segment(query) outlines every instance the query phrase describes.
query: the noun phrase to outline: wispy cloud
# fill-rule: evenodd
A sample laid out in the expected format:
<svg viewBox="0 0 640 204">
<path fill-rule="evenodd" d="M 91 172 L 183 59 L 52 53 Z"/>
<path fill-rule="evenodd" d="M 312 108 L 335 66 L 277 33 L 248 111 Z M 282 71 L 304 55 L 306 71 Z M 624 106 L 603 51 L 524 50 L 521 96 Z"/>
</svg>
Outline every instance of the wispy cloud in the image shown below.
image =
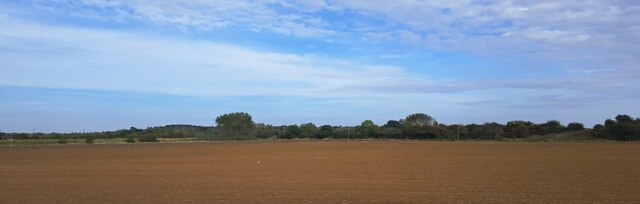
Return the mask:
<svg viewBox="0 0 640 204">
<path fill-rule="evenodd" d="M 448 93 L 475 90 L 505 88 L 578 90 L 593 94 L 618 95 L 636 92 L 640 86 L 637 75 L 620 73 L 613 69 L 604 69 L 595 76 L 587 72 L 573 73 L 569 76 L 557 76 L 492 78 L 488 80 L 467 80 L 463 78 L 447 78 L 412 74 L 404 67 L 374 64 L 316 55 L 305 55 L 259 51 L 235 45 L 197 40 L 187 40 L 142 32 L 127 32 L 44 25 L 6 16 L 0 19 L 0 25 L 13 28 L 0 31 L 0 50 L 4 50 L 2 66 L 5 73 L 1 77 L 3 85 L 136 91 L 189 95 L 258 95 L 262 94 L 295 95 L 329 94 L 333 96 L 352 94 L 427 93 Z M 39 56 L 39 60 L 32 60 L 32 56 Z"/>
<path fill-rule="evenodd" d="M 392 83 L 412 78 L 403 68 L 383 65 L 366 64 L 335 58 L 330 58 L 311 55 L 304 55 L 263 52 L 233 45 L 195 40 L 184 40 L 141 33 L 124 33 L 101 30 L 46 26 L 6 17 L 0 23 L 4 27 L 9 27 L 13 29 L 0 31 L 0 40 L 7 43 L 0 44 L 3 72 L 0 79 L 2 85 L 135 91 L 204 96 L 237 95 L 309 95 L 315 92 L 351 84 L 377 84 Z M 39 60 L 32 60 L 33 56 L 39 56 Z"/>
<path fill-rule="evenodd" d="M 254 32 L 269 32 L 289 36 L 331 38 L 344 42 L 353 42 L 359 39 L 391 43 L 403 42 L 434 50 L 456 50 L 507 58 L 519 57 L 542 63 L 552 63 L 564 69 L 577 70 L 614 69 L 623 75 L 636 73 L 640 63 L 640 52 L 637 46 L 640 42 L 640 6 L 637 2 L 620 0 L 611 1 L 599 0 L 586 2 L 564 1 L 511 1 L 503 0 L 475 2 L 471 1 L 326 1 L 322 0 L 300 1 L 279 1 L 263 0 L 255 1 L 233 0 L 203 1 L 186 0 L 176 1 L 150 1 L 146 0 L 116 1 L 93 0 L 89 1 L 42 1 L 32 0 L 31 4 L 48 12 L 110 19 L 116 21 L 131 21 L 174 26 L 178 28 L 212 31 L 230 28 L 242 29 Z"/>
<path fill-rule="evenodd" d="M 640 94 L 640 4 L 633 1 L 483 1 L 339 1 L 307 0 L 303 1 L 241 0 L 200 1 L 196 0 L 166 1 L 134 0 L 128 1 L 84 0 L 78 1 L 58 0 L 52 1 L 27 0 L 0 4 L 0 35 L 0 87 L 36 87 L 67 90 L 114 91 L 120 93 L 150 93 L 178 97 L 198 97 L 211 98 L 263 96 L 280 97 L 279 102 L 264 106 L 254 105 L 254 111 L 276 109 L 280 106 L 295 107 L 299 117 L 351 117 L 347 112 L 379 120 L 396 118 L 414 112 L 433 112 L 446 122 L 476 122 L 489 118 L 506 119 L 523 116 L 549 119 L 544 116 L 562 113 L 577 119 L 585 117 L 599 120 L 622 111 L 637 113 Z M 476 63 L 480 57 L 483 62 L 510 62 L 506 63 Z"/>
</svg>

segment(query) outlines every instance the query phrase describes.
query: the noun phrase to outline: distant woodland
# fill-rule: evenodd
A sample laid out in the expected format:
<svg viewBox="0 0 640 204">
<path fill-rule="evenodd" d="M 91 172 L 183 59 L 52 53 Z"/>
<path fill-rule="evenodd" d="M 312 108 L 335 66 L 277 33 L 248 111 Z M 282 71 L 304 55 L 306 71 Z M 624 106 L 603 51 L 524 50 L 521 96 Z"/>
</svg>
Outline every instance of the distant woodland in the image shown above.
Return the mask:
<svg viewBox="0 0 640 204">
<path fill-rule="evenodd" d="M 215 120 L 216 126 L 171 125 L 141 129 L 134 127 L 127 129 L 101 132 L 79 133 L 0 133 L 1 140 L 24 140 L 55 139 L 63 144 L 68 139 L 82 139 L 89 143 L 93 143 L 94 139 L 107 139 L 122 138 L 127 142 L 156 142 L 160 138 L 189 138 L 193 140 L 244 140 L 267 139 L 394 139 L 421 140 L 490 140 L 545 141 L 560 137 L 566 140 L 579 139 L 629 141 L 635 141 L 640 140 L 640 118 L 636 118 L 626 115 L 619 115 L 612 119 L 606 119 L 603 124 L 598 124 L 590 128 L 585 128 L 583 124 L 575 122 L 563 124 L 556 120 L 550 120 L 544 123 L 537 124 L 529 121 L 511 121 L 504 124 L 489 122 L 481 124 L 443 124 L 438 122 L 432 117 L 423 113 L 415 113 L 398 120 L 390 120 L 383 125 L 379 125 L 370 120 L 365 120 L 356 126 L 317 125 L 312 123 L 285 125 L 277 126 L 254 122 L 250 114 L 242 112 L 219 115 Z"/>
</svg>

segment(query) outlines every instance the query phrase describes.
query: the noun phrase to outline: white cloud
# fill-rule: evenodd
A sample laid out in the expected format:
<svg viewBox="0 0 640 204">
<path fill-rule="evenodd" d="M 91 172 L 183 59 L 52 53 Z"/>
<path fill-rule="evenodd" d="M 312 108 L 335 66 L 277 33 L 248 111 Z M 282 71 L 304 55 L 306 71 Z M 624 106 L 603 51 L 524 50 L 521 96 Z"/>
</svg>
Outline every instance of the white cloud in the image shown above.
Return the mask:
<svg viewBox="0 0 640 204">
<path fill-rule="evenodd" d="M 48 1 L 33 1 L 36 8 L 44 8 L 49 11 L 53 10 L 70 15 L 103 19 L 110 18 L 114 20 L 123 21 L 131 20 L 135 21 L 150 22 L 155 24 L 175 26 L 181 28 L 194 29 L 206 31 L 230 27 L 234 27 L 256 31 L 269 31 L 282 34 L 303 37 L 313 37 L 333 35 L 335 31 L 325 28 L 322 20 L 313 16 L 300 13 L 284 13 L 270 7 L 287 5 L 283 2 L 264 0 L 255 1 L 233 0 L 220 0 L 210 1 L 190 0 L 168 1 L 142 0 L 94 0 L 72 1 L 68 0 Z M 322 2 L 305 1 L 304 6 L 319 8 L 323 6 Z"/>
<path fill-rule="evenodd" d="M 533 68 L 550 66 L 565 67 L 567 75 L 476 81 L 453 78 L 431 78 L 413 75 L 404 68 L 374 65 L 320 56 L 264 52 L 216 42 L 188 41 L 160 36 L 149 37 L 148 33 L 133 33 L 51 26 L 20 21 L 6 17 L 2 22 L 4 28 L 1 33 L 3 84 L 10 85 L 126 90 L 201 95 L 279 94 L 283 95 L 344 94 L 384 94 L 397 92 L 408 93 L 456 92 L 470 90 L 503 88 L 580 90 L 588 93 L 623 95 L 637 90 L 640 64 L 639 56 L 640 6 L 630 1 L 593 1 L 585 2 L 563 1 L 492 1 L 481 3 L 466 1 L 294 1 L 198 1 L 194 0 L 172 1 L 148 1 L 144 0 L 122 1 L 46 1 L 32 1 L 47 12 L 67 12 L 74 15 L 129 21 L 139 21 L 210 31 L 232 27 L 304 37 L 334 36 L 326 41 L 337 42 L 350 41 L 339 38 L 355 37 L 358 44 L 364 41 L 403 42 L 437 50 L 459 50 L 512 58 L 528 58 Z M 322 10 L 338 13 L 349 12 L 353 17 L 336 20 L 317 14 Z M 30 59 L 35 53 L 41 58 L 38 62 Z M 402 53 L 382 53 L 388 56 Z M 590 70 L 600 70 L 596 76 Z"/>
<path fill-rule="evenodd" d="M 636 1 L 614 0 L 573 1 L 569 0 L 517 1 L 504 0 L 484 1 L 407 1 L 361 0 L 339 1 L 309 0 L 300 1 L 246 0 L 218 0 L 212 1 L 190 0 L 169 1 L 141 0 L 92 0 L 72 1 L 68 0 L 46 1 L 32 0 L 35 6 L 49 12 L 53 10 L 68 15 L 88 16 L 101 19 L 110 18 L 122 21 L 132 20 L 174 26 L 184 29 L 195 29 L 207 31 L 226 28 L 238 28 L 260 32 L 267 31 L 289 36 L 342 38 L 343 43 L 362 39 L 395 43 L 401 41 L 435 50 L 454 50 L 507 56 L 518 55 L 537 60 L 555 61 L 559 56 L 566 60 L 578 61 L 598 57 L 597 66 L 608 64 L 615 66 L 632 66 L 620 70 L 634 69 L 640 62 L 634 59 L 640 52 L 637 46 L 640 42 L 640 4 Z M 350 13 L 348 18 L 333 18 L 332 15 L 340 15 Z M 578 66 L 593 70 L 598 67 Z M 370 19 L 377 23 L 367 23 Z"/>
<path fill-rule="evenodd" d="M 486 90 L 503 88 L 573 90 L 605 96 L 609 95 L 622 96 L 639 91 L 638 73 L 631 73 L 635 67 L 632 61 L 628 66 L 570 69 L 569 76 L 524 77 L 486 80 L 467 80 L 456 78 L 435 78 L 422 75 L 414 75 L 400 67 L 370 64 L 329 57 L 267 52 L 226 44 L 212 42 L 185 40 L 154 35 L 139 32 L 135 33 L 43 25 L 6 16 L 0 16 L 0 26 L 8 29 L 0 30 L 0 85 L 151 92 L 186 95 L 209 96 L 234 95 L 287 95 L 304 96 L 321 95 L 340 96 L 421 93 L 448 93 L 475 90 Z M 590 70 L 599 70 L 597 75 L 591 74 Z M 619 71 L 630 66 L 629 70 Z"/>
<path fill-rule="evenodd" d="M 0 31 L 0 85 L 63 88 L 133 91 L 206 96 L 235 95 L 310 95 L 330 89 L 356 84 L 370 84 L 395 83 L 414 78 L 398 67 L 353 62 L 345 60 L 311 55 L 300 55 L 257 51 L 233 45 L 201 41 L 190 41 L 153 35 L 146 33 L 126 33 L 102 30 L 51 26 L 31 23 L 27 21 L 5 17 L 0 20 L 0 26 L 11 28 Z"/>
</svg>

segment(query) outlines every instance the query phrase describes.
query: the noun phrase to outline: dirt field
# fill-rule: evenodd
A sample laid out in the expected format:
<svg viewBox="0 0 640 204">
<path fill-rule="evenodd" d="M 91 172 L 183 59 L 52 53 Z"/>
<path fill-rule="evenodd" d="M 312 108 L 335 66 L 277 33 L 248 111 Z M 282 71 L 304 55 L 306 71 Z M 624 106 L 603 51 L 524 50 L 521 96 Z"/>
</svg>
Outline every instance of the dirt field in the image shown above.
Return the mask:
<svg viewBox="0 0 640 204">
<path fill-rule="evenodd" d="M 208 203 L 461 203 L 518 203 L 523 202 L 546 203 L 552 202 L 565 203 L 640 203 L 640 144 L 604 143 L 504 143 L 484 142 L 312 141 L 264 142 L 250 141 L 246 142 L 223 142 L 171 144 L 95 145 L 68 145 L 0 147 L 0 203 L 183 203 L 187 202 Z"/>
</svg>

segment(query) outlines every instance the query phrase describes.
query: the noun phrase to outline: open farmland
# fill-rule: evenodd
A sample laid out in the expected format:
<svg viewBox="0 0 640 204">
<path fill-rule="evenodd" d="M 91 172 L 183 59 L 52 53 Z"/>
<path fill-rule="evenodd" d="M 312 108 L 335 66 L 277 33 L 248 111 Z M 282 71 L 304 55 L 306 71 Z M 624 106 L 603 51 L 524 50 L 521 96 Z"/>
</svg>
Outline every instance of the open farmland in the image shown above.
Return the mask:
<svg viewBox="0 0 640 204">
<path fill-rule="evenodd" d="M 640 145 L 636 143 L 552 143 L 377 141 L 248 141 L 244 142 L 212 142 L 177 144 L 159 144 L 61 145 L 0 147 L 0 203 L 146 203 L 151 202 L 166 203 L 203 202 L 228 203 L 366 203 L 489 202 L 510 203 L 515 202 L 640 203 Z"/>
</svg>

